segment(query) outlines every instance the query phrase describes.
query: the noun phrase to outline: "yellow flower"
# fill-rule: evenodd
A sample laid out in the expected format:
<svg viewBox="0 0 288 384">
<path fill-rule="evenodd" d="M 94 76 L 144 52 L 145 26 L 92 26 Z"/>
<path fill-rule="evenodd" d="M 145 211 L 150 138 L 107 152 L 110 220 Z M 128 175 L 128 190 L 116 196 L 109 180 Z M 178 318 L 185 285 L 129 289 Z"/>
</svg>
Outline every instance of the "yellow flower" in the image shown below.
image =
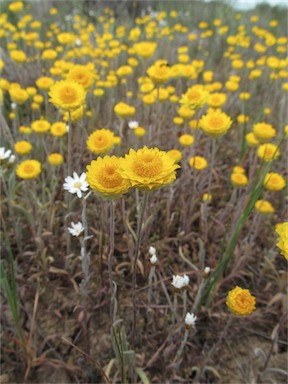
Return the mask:
<svg viewBox="0 0 288 384">
<path fill-rule="evenodd" d="M 253 132 L 249 132 L 251 133 L 246 134 L 245 138 L 248 145 L 252 147 L 260 145 L 259 144 L 259 142 L 255 136 Z"/>
<path fill-rule="evenodd" d="M 31 126 L 32 130 L 38 133 L 45 133 L 49 131 L 50 127 L 50 123 L 46 120 L 37 120 L 33 122 L 32 121 Z"/>
<path fill-rule="evenodd" d="M 175 163 L 179 163 L 182 159 L 182 155 L 181 151 L 180 151 L 176 149 L 171 149 L 173 150 L 169 150 L 167 153 L 174 161 Z"/>
<path fill-rule="evenodd" d="M 188 108 L 190 107 L 184 106 L 180 106 L 182 107 L 178 108 L 177 112 L 181 118 L 182 117 L 184 119 L 189 119 L 193 117 L 195 113 L 195 110 Z"/>
<path fill-rule="evenodd" d="M 99 195 L 105 198 L 110 198 L 114 199 L 127 192 L 130 187 L 130 182 L 122 177 L 119 169 L 122 159 L 118 158 L 115 156 L 105 156 L 104 158 L 98 157 L 97 160 L 93 160 L 90 165 L 87 166 L 86 180 L 91 188 Z"/>
<path fill-rule="evenodd" d="M 181 117 L 177 116 L 173 118 L 173 120 L 174 124 L 179 125 L 183 125 L 184 121 L 185 120 Z"/>
<path fill-rule="evenodd" d="M 269 174 L 268 172 L 264 179 L 264 187 L 269 191 L 280 191 L 285 188 L 286 184 L 286 182 L 284 178 L 279 174 L 275 172 L 270 172 Z"/>
<path fill-rule="evenodd" d="M 59 153 L 54 153 L 50 154 L 47 158 L 47 159 L 50 165 L 56 166 L 60 166 L 63 162 L 63 156 Z"/>
<path fill-rule="evenodd" d="M 200 156 L 194 156 L 189 159 L 189 163 L 190 167 L 191 167 L 197 170 L 202 170 L 206 168 L 208 164 L 206 159 Z"/>
<path fill-rule="evenodd" d="M 284 222 L 276 225 L 276 233 L 280 236 L 276 245 L 281 251 L 280 253 L 288 260 L 288 222 Z"/>
<path fill-rule="evenodd" d="M 117 76 L 121 77 L 125 77 L 131 75 L 133 72 L 133 70 L 131 66 L 127 65 L 123 65 L 118 68 L 117 73 L 116 71 Z"/>
<path fill-rule="evenodd" d="M 144 41 L 134 44 L 134 48 L 137 54 L 144 59 L 147 59 L 151 57 L 154 53 L 157 47 L 157 43 L 155 42 L 147 42 Z"/>
<path fill-rule="evenodd" d="M 67 79 L 67 80 L 71 80 L 74 81 L 83 86 L 84 89 L 87 90 L 91 87 L 94 80 L 93 75 L 86 66 L 82 65 L 76 65 L 68 72 Z"/>
<path fill-rule="evenodd" d="M 253 132 L 255 136 L 258 140 L 262 142 L 266 142 L 276 136 L 276 130 L 271 126 L 273 125 L 262 122 L 260 122 L 253 125 Z"/>
<path fill-rule="evenodd" d="M 136 112 L 135 107 L 133 107 L 123 102 L 120 102 L 114 106 L 114 112 L 120 117 L 130 117 L 134 116 L 135 112 Z"/>
<path fill-rule="evenodd" d="M 26 160 L 22 162 L 17 166 L 16 170 L 16 174 L 19 178 L 26 179 L 33 179 L 37 177 L 41 172 L 41 164 L 39 161 L 35 160 L 31 159 L 33 160 Z"/>
<path fill-rule="evenodd" d="M 84 104 L 80 106 L 80 107 L 73 110 L 69 112 L 68 112 L 69 111 L 63 113 L 62 117 L 65 122 L 68 122 L 69 120 L 69 113 L 70 113 L 71 118 L 72 122 L 78 121 L 78 120 L 82 118 L 86 105 L 87 104 Z"/>
<path fill-rule="evenodd" d="M 51 49 L 47 49 L 43 51 L 41 57 L 44 60 L 54 60 L 57 56 L 57 52 L 55 50 Z"/>
<path fill-rule="evenodd" d="M 257 156 L 267 162 L 273 159 L 274 160 L 278 158 L 280 154 L 280 152 L 276 145 L 275 144 L 267 143 L 259 146 L 257 153 Z"/>
<path fill-rule="evenodd" d="M 237 121 L 239 124 L 243 124 L 249 121 L 249 116 L 248 116 L 244 114 L 241 114 L 237 116 Z"/>
<path fill-rule="evenodd" d="M 236 173 L 245 174 L 245 169 L 243 167 L 239 166 L 235 166 L 234 168 L 233 166 L 233 173 Z"/>
<path fill-rule="evenodd" d="M 25 155 L 30 153 L 32 149 L 32 146 L 30 142 L 24 140 L 22 141 L 16 142 L 14 145 L 14 149 L 17 154 L 21 155 Z"/>
<path fill-rule="evenodd" d="M 190 87 L 185 94 L 183 94 L 180 100 L 180 103 L 188 107 L 193 109 L 202 108 L 207 101 L 209 97 L 209 92 L 201 85 L 193 85 L 195 86 Z"/>
<path fill-rule="evenodd" d="M 202 201 L 205 202 L 211 202 L 212 200 L 212 195 L 207 193 L 204 193 L 202 197 Z"/>
<path fill-rule="evenodd" d="M 156 84 L 163 84 L 170 79 L 171 71 L 171 70 L 166 60 L 158 60 L 151 66 L 147 69 L 147 73 L 151 80 Z"/>
<path fill-rule="evenodd" d="M 102 128 L 104 129 L 97 130 L 92 133 L 88 138 L 86 143 L 89 150 L 95 154 L 105 154 L 111 150 L 109 149 L 112 149 L 114 145 L 114 133 L 109 130 Z"/>
<path fill-rule="evenodd" d="M 82 85 L 72 80 L 63 80 L 55 83 L 50 89 L 49 96 L 52 97 L 48 100 L 57 107 L 64 110 L 72 111 L 82 106 L 85 102 L 86 92 Z"/>
<path fill-rule="evenodd" d="M 20 50 L 13 50 L 11 51 L 10 52 L 10 56 L 12 60 L 18 63 L 21 63 L 26 62 L 27 58 L 27 57 L 24 51 Z"/>
<path fill-rule="evenodd" d="M 239 84 L 237 82 L 233 81 L 227 81 L 225 84 L 225 85 L 227 89 L 228 90 L 232 92 L 237 91 L 239 87 Z"/>
<path fill-rule="evenodd" d="M 239 188 L 244 187 L 248 184 L 248 179 L 246 175 L 245 174 L 237 173 L 232 173 L 231 176 L 231 181 L 233 185 L 234 186 Z"/>
<path fill-rule="evenodd" d="M 18 1 L 10 3 L 8 8 L 9 8 L 10 11 L 16 13 L 21 12 L 24 6 L 23 2 L 21 1 Z"/>
<path fill-rule="evenodd" d="M 61 122 L 56 122 L 51 125 L 50 132 L 53 136 L 57 137 L 61 137 L 65 135 L 67 132 L 67 128 L 65 123 Z"/>
<path fill-rule="evenodd" d="M 33 97 L 33 101 L 38 104 L 42 104 L 44 102 L 44 98 L 43 96 L 39 94 L 35 94 Z"/>
<path fill-rule="evenodd" d="M 261 214 L 267 214 L 274 213 L 275 211 L 274 207 L 272 205 L 269 201 L 263 200 L 257 200 L 255 204 L 255 209 Z"/>
<path fill-rule="evenodd" d="M 24 89 L 20 88 L 12 88 L 10 87 L 9 93 L 12 101 L 16 103 L 17 104 L 23 104 L 29 97 L 28 93 Z"/>
<path fill-rule="evenodd" d="M 233 289 L 233 290 L 229 291 L 227 296 L 226 303 L 227 306 L 230 311 L 231 312 L 235 315 L 241 316 L 245 316 L 252 313 L 256 308 L 256 301 L 255 297 L 251 295 L 249 289 L 242 289 L 241 287 L 237 286 Z"/>
<path fill-rule="evenodd" d="M 227 97 L 228 96 L 224 93 L 214 93 L 209 96 L 207 103 L 210 107 L 217 108 L 221 107 L 222 106 L 226 103 Z"/>
<path fill-rule="evenodd" d="M 136 136 L 140 138 L 144 136 L 146 133 L 146 129 L 142 127 L 138 127 L 134 129 L 133 132 L 135 135 Z"/>
<path fill-rule="evenodd" d="M 194 142 L 194 137 L 192 135 L 186 134 L 184 134 L 180 136 L 179 139 L 180 144 L 182 144 L 184 146 L 189 146 L 193 144 Z"/>
<path fill-rule="evenodd" d="M 54 80 L 52 78 L 44 76 L 45 77 L 41 77 L 36 80 L 36 84 L 39 89 L 43 90 L 47 90 L 54 84 Z"/>
<path fill-rule="evenodd" d="M 219 110 L 215 110 L 205 115 L 200 119 L 199 124 L 200 128 L 202 128 L 207 135 L 214 137 L 222 136 L 223 135 L 230 129 L 232 122 L 231 118 L 223 112 Z"/>
<path fill-rule="evenodd" d="M 125 157 L 121 163 L 121 167 L 120 172 L 123 178 L 130 181 L 132 186 L 144 190 L 152 190 L 160 188 L 165 185 L 169 184 L 176 179 L 176 174 L 175 170 L 180 167 L 176 165 L 173 159 L 164 151 L 162 151 L 157 148 L 148 148 L 145 146 L 136 152 L 134 149 L 130 149 L 129 154 L 124 156 Z"/>
</svg>

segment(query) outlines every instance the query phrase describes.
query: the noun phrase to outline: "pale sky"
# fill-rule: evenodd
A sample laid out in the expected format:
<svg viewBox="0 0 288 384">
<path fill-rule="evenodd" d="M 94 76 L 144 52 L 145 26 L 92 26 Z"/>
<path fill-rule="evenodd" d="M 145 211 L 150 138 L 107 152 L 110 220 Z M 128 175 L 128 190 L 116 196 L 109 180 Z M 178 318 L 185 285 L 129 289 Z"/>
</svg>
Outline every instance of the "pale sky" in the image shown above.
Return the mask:
<svg viewBox="0 0 288 384">
<path fill-rule="evenodd" d="M 258 4 L 263 3 L 267 3 L 271 5 L 272 6 L 278 5 L 287 6 L 288 3 L 287 0 L 228 0 L 227 2 L 233 6 L 234 8 L 239 9 L 245 10 L 246 9 L 252 9 Z"/>
</svg>

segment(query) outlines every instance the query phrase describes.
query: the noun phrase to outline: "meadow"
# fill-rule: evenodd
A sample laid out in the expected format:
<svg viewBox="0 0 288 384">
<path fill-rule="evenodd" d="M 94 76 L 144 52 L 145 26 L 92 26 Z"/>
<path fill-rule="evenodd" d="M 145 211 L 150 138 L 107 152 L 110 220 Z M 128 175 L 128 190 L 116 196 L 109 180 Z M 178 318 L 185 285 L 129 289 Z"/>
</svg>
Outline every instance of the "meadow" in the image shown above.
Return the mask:
<svg viewBox="0 0 288 384">
<path fill-rule="evenodd" d="M 118 2 L 2 1 L 0 20 L 0 115 L 1 138 L 0 159 L 1 195 L 1 383 L 287 383 L 287 271 L 288 249 L 287 195 L 287 74 L 287 9 L 261 5 L 253 10 L 239 12 L 223 2 L 204 3 L 200 1 Z"/>
</svg>

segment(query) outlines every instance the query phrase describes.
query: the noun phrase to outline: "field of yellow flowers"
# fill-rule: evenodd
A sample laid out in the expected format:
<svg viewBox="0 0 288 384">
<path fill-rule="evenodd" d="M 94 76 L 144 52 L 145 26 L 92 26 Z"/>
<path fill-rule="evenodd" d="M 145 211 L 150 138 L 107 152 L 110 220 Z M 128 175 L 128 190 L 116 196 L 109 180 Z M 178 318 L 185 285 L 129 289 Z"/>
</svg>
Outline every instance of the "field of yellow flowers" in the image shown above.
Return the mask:
<svg viewBox="0 0 288 384">
<path fill-rule="evenodd" d="M 97 2 L 2 1 L 0 20 L 0 118 L 1 136 L 0 159 L 1 193 L 1 383 L 287 383 L 287 274 L 288 242 L 287 199 L 287 74 L 287 10 L 263 5 L 252 11 L 237 11 L 224 3 L 204 3 L 200 1 L 149 2 Z"/>
</svg>

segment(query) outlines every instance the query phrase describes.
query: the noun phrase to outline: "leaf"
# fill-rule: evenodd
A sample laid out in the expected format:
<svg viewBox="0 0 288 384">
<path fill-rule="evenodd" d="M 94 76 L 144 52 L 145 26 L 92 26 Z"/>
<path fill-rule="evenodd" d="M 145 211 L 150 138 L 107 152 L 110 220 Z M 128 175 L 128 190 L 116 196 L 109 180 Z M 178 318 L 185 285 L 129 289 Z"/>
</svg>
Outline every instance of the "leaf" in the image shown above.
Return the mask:
<svg viewBox="0 0 288 384">
<path fill-rule="evenodd" d="M 149 380 L 147 376 L 143 370 L 144 369 L 138 368 L 135 369 L 135 370 L 137 374 L 140 378 L 143 384 L 150 384 Z"/>
</svg>

